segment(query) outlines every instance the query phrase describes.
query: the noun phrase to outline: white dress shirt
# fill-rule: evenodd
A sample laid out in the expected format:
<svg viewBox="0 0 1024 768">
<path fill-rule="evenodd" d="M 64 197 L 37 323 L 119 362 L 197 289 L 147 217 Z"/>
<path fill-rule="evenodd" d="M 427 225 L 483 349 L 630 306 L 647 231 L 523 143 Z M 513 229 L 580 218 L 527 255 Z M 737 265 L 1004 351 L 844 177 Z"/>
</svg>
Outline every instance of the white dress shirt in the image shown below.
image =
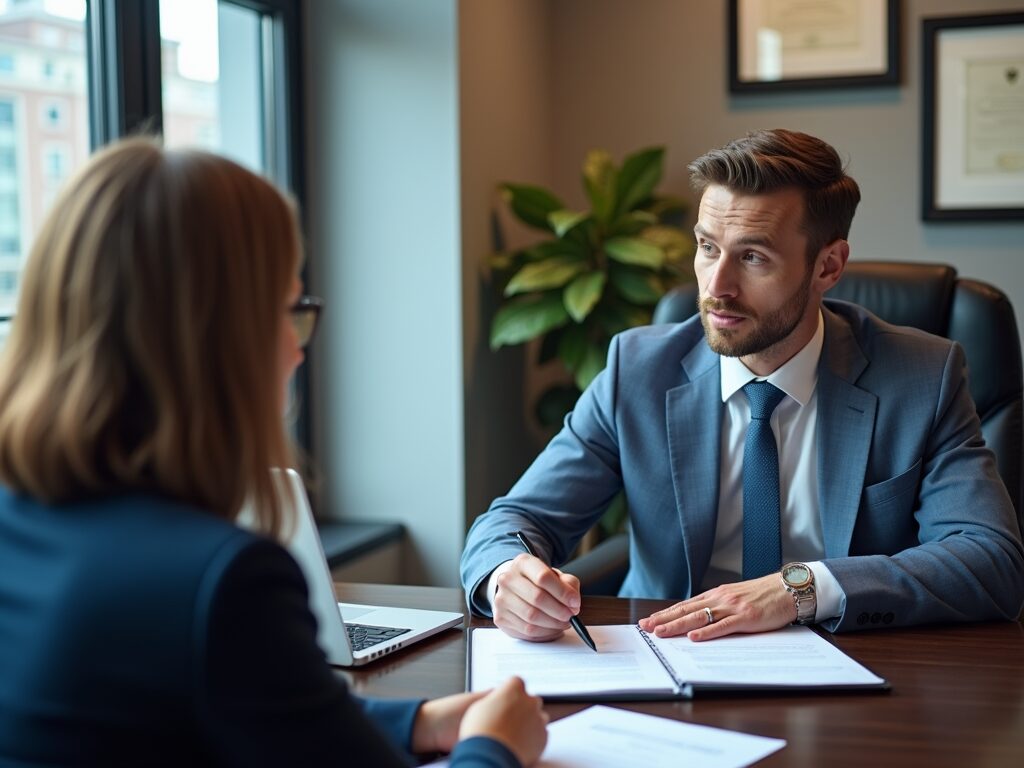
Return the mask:
<svg viewBox="0 0 1024 768">
<path fill-rule="evenodd" d="M 816 622 L 842 614 L 846 598 L 831 572 L 819 562 L 824 555 L 823 535 L 818 504 L 817 445 L 817 370 L 824 339 L 824 321 L 819 310 L 817 331 L 800 352 L 767 377 L 758 377 L 736 357 L 722 357 L 720 363 L 723 409 L 718 517 L 712 557 L 702 585 L 703 590 L 742 579 L 743 551 L 743 464 L 745 441 L 750 421 L 749 401 L 741 389 L 752 380 L 767 380 L 786 394 L 774 411 L 770 421 L 778 448 L 782 552 L 783 563 L 794 561 L 806 563 L 814 573 L 817 601 Z"/>
</svg>

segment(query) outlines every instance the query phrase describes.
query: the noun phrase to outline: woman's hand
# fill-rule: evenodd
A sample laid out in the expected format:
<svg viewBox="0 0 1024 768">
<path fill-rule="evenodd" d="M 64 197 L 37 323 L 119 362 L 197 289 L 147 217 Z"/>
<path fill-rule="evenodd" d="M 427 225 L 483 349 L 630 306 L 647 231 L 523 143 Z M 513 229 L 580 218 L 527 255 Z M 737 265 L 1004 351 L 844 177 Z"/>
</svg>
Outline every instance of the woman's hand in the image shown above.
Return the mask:
<svg viewBox="0 0 1024 768">
<path fill-rule="evenodd" d="M 473 704 L 486 696 L 487 692 L 457 694 L 427 701 L 420 707 L 414 723 L 412 739 L 412 749 L 414 753 L 450 752 L 459 738 L 459 729 L 466 710 Z"/>
<path fill-rule="evenodd" d="M 499 741 L 514 753 L 523 766 L 533 765 L 540 756 L 546 744 L 548 715 L 543 710 L 541 697 L 527 695 L 522 679 L 514 676 L 470 705 L 466 711 L 459 730 L 459 740 L 477 736 L 486 736 Z"/>
</svg>

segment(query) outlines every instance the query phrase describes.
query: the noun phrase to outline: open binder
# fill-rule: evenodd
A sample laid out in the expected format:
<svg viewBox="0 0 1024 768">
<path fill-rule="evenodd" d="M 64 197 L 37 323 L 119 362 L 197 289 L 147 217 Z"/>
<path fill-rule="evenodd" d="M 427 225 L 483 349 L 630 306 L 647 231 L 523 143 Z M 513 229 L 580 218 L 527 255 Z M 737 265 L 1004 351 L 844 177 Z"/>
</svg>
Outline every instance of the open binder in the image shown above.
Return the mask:
<svg viewBox="0 0 1024 768">
<path fill-rule="evenodd" d="M 807 626 L 792 626 L 768 633 L 732 636 L 697 643 L 683 637 L 661 638 L 648 634 L 636 625 L 590 625 L 590 632 L 598 646 L 597 654 L 586 647 L 573 631 L 567 630 L 560 639 L 546 643 L 533 643 L 512 638 L 495 628 L 471 629 L 467 668 L 467 691 L 491 688 L 513 674 L 522 677 L 529 692 L 549 700 L 579 700 L 583 701 L 689 699 L 702 692 L 850 690 L 888 690 L 888 684 Z"/>
</svg>

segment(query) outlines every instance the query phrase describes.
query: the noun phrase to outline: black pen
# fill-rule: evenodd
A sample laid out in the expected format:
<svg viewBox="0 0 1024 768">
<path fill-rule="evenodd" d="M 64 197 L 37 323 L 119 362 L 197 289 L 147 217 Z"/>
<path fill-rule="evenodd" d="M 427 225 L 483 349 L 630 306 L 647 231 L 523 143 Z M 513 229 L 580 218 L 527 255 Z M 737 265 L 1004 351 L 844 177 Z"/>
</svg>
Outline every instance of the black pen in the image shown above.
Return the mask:
<svg viewBox="0 0 1024 768">
<path fill-rule="evenodd" d="M 597 652 L 596 645 L 586 628 L 578 618 L 577 616 L 571 616 L 569 622 L 573 628 L 586 645 L 590 647 L 593 651 Z M 536 555 L 525 535 L 522 531 L 517 530 L 508 532 L 507 535 L 516 537 L 528 555 Z"/>
</svg>

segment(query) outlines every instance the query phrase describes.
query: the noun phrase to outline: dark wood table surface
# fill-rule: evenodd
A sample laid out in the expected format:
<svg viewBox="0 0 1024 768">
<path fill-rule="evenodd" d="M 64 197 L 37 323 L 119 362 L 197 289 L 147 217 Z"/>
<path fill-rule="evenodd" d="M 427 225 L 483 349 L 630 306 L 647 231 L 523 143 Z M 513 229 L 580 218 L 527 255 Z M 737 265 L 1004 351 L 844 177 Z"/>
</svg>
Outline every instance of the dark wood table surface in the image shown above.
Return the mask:
<svg viewBox="0 0 1024 768">
<path fill-rule="evenodd" d="M 824 767 L 948 766 L 1024 768 L 1024 626 L 1018 622 L 995 622 L 979 624 L 879 630 L 828 636 L 838 647 L 890 682 L 890 692 L 737 695 L 706 697 L 684 702 L 617 703 L 613 705 L 668 718 L 787 740 L 787 747 L 762 761 L 757 766 L 807 766 Z M 464 691 L 467 632 L 448 630 L 413 647 L 343 674 L 358 694 L 381 697 L 433 697 Z M 355 602 L 465 611 L 461 590 L 425 587 L 336 584 L 339 599 Z M 587 624 L 632 623 L 670 602 L 587 596 L 580 618 Z M 589 705 L 559 703 L 546 706 L 553 721 Z M 642 765 L 642 759 L 624 757 L 623 765 Z M 490 626 L 490 621 L 474 618 L 470 626 Z"/>
</svg>

